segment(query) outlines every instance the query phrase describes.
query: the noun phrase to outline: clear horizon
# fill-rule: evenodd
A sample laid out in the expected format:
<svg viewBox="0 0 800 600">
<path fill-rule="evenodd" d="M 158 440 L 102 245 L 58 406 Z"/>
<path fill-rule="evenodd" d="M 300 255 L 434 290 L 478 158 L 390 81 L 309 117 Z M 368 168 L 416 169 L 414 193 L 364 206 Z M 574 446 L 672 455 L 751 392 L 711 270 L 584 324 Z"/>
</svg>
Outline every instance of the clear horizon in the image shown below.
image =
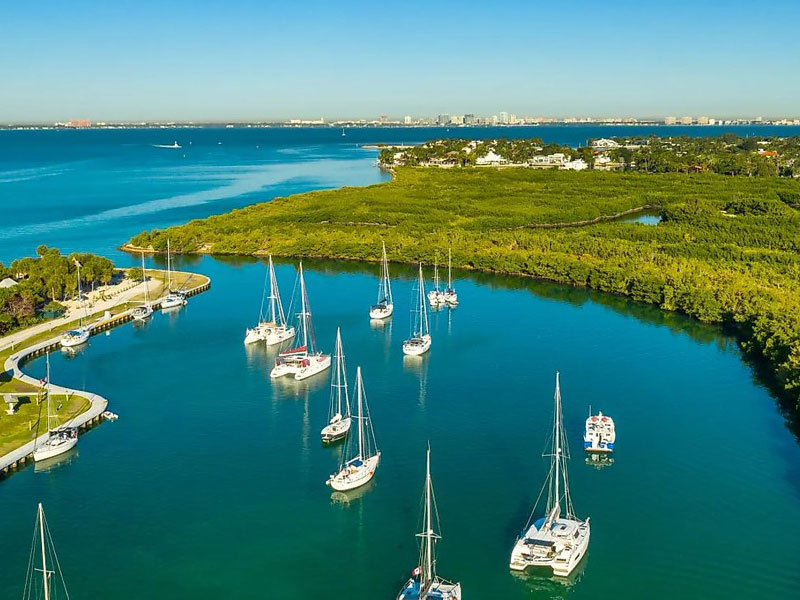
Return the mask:
<svg viewBox="0 0 800 600">
<path fill-rule="evenodd" d="M 94 121 L 246 122 L 320 118 L 433 117 L 440 113 L 490 115 L 503 111 L 521 116 L 658 118 L 689 115 L 722 118 L 792 118 L 800 115 L 800 78 L 792 77 L 800 44 L 794 28 L 800 14 L 800 3 L 778 0 L 757 13 L 747 2 L 689 2 L 649 5 L 622 0 L 611 11 L 593 2 L 573 2 L 568 9 L 513 1 L 488 13 L 486 5 L 411 2 L 394 9 L 362 1 L 331 5 L 317 0 L 275 7 L 252 1 L 197 3 L 181 0 L 165 5 L 149 0 L 113 3 L 77 0 L 66 8 L 51 0 L 40 3 L 6 5 L 0 25 L 0 59 L 5 81 L 0 91 L 0 123 L 49 123 L 84 118 Z"/>
</svg>

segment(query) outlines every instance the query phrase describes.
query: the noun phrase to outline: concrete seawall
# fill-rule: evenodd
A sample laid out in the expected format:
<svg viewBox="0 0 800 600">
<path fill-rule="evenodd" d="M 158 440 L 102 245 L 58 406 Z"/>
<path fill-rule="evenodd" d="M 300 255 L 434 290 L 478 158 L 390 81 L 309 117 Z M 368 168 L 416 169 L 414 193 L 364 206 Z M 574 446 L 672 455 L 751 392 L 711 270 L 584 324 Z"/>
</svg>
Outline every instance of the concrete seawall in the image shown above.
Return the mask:
<svg viewBox="0 0 800 600">
<path fill-rule="evenodd" d="M 53 395 L 74 395 L 85 398 L 91 403 L 89 409 L 72 418 L 65 425 L 78 428 L 80 433 L 88 430 L 99 422 L 108 404 L 108 400 L 101 396 L 87 391 L 73 389 L 50 383 L 49 393 Z M 61 334 L 54 337 L 14 353 L 4 363 L 4 371 L 12 373 L 14 378 L 37 387 L 42 386 L 40 381 L 22 372 L 20 365 L 30 360 L 60 348 Z M 45 441 L 48 436 L 48 432 L 0 457 L 0 479 L 32 460 L 32 455 L 36 445 Z M 131 321 L 133 309 L 129 309 L 121 313 L 91 324 L 91 336 L 95 335 Z M 194 296 L 209 289 L 211 284 L 210 278 L 205 277 L 205 282 L 183 292 L 188 297 Z M 153 309 L 160 309 L 161 299 L 152 303 Z"/>
</svg>

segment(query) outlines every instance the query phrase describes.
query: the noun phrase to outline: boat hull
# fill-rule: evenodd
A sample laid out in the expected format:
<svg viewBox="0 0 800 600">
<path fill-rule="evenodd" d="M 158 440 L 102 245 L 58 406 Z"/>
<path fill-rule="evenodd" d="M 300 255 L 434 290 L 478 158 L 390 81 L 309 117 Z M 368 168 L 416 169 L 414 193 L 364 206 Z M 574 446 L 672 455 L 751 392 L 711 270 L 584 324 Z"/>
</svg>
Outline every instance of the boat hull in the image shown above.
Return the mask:
<svg viewBox="0 0 800 600">
<path fill-rule="evenodd" d="M 62 347 L 66 348 L 70 348 L 78 346 L 83 344 L 87 342 L 90 336 L 90 332 L 88 330 L 84 330 L 78 335 L 66 335 L 62 337 L 60 342 Z"/>
<path fill-rule="evenodd" d="M 528 569 L 550 569 L 556 577 L 568 577 L 580 563 L 587 553 L 590 537 L 590 526 L 588 520 L 584 522 L 574 522 L 584 529 L 577 539 L 570 540 L 570 547 L 549 555 L 537 555 L 526 540 L 524 536 L 518 539 L 513 549 L 509 566 L 512 571 L 524 571 Z"/>
<path fill-rule="evenodd" d="M 370 309 L 369 314 L 370 318 L 373 319 L 380 320 L 388 318 L 393 315 L 393 304 L 389 304 L 382 306 L 374 307 Z"/>
<path fill-rule="evenodd" d="M 332 443 L 344 439 L 347 435 L 351 426 L 351 419 L 348 417 L 330 424 L 321 430 L 321 439 L 323 443 Z"/>
<path fill-rule="evenodd" d="M 58 456 L 67 452 L 73 448 L 77 443 L 77 437 L 60 440 L 56 443 L 52 444 L 48 442 L 44 445 L 34 451 L 33 456 L 35 461 L 43 461 Z"/>
<path fill-rule="evenodd" d="M 331 367 L 331 359 L 330 355 L 321 354 L 321 355 L 307 357 L 304 361 L 297 360 L 276 364 L 270 373 L 270 377 L 274 379 L 288 375 L 292 375 L 298 381 L 306 379 L 326 370 Z"/>
<path fill-rule="evenodd" d="M 165 298 L 161 302 L 161 309 L 167 309 L 174 308 L 184 306 L 187 304 L 187 300 L 183 296 L 170 294 Z"/>
<path fill-rule="evenodd" d="M 137 321 L 144 321 L 150 318 L 153 314 L 153 310 L 149 307 L 139 307 L 132 312 L 132 318 Z"/>
<path fill-rule="evenodd" d="M 404 342 L 403 347 L 403 354 L 411 356 L 419 356 L 429 351 L 431 346 L 432 341 L 430 335 L 425 335 L 418 338 L 413 338 Z"/>
<path fill-rule="evenodd" d="M 267 345 L 269 346 L 281 343 L 295 337 L 295 327 L 281 327 L 272 329 L 267 335 L 265 339 Z"/>
<path fill-rule="evenodd" d="M 426 600 L 429 598 L 439 600 L 461 600 L 462 596 L 461 587 L 460 583 L 450 583 L 442 581 L 437 581 L 432 584 L 426 593 L 426 595 L 420 596 L 421 592 L 419 582 L 416 578 L 411 578 L 406 584 L 397 596 L 397 600 Z"/>
<path fill-rule="evenodd" d="M 345 491 L 355 489 L 368 483 L 374 476 L 380 461 L 380 451 L 375 455 L 365 460 L 360 467 L 354 468 L 350 467 L 346 467 L 334 475 L 330 477 L 327 483 L 334 491 Z"/>
</svg>

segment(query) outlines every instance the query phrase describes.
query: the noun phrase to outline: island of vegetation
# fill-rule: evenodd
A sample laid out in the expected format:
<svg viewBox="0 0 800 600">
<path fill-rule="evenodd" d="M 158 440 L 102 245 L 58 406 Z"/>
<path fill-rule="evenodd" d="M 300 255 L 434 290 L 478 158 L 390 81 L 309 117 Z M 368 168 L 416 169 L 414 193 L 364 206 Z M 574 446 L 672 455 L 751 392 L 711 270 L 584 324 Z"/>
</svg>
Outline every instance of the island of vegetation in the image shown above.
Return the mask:
<svg viewBox="0 0 800 600">
<path fill-rule="evenodd" d="M 721 324 L 735 332 L 745 351 L 769 364 L 775 381 L 800 409 L 800 183 L 794 178 L 730 176 L 708 172 L 664 173 L 549 170 L 522 168 L 427 168 L 395 166 L 393 182 L 367 187 L 308 193 L 253 206 L 166 230 L 143 233 L 131 239 L 127 249 L 164 251 L 169 237 L 172 249 L 186 253 L 274 255 L 379 261 L 382 240 L 386 242 L 390 261 L 431 264 L 452 246 L 454 266 L 540 278 L 611 292 L 687 314 L 705 322 Z M 629 222 L 618 217 L 646 209 L 657 210 L 661 220 L 655 227 Z"/>
</svg>

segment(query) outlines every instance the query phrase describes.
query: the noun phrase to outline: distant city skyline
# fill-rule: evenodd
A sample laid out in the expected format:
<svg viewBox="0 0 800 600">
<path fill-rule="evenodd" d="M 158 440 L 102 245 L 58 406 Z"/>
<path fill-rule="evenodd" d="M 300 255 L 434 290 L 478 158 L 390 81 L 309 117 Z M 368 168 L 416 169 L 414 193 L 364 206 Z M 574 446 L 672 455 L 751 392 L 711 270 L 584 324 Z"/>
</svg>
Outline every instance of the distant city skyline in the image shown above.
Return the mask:
<svg viewBox="0 0 800 600">
<path fill-rule="evenodd" d="M 434 117 L 440 114 L 498 115 L 501 111 L 525 117 L 611 116 L 656 119 L 685 116 L 718 118 L 790 118 L 800 116 L 800 78 L 794 76 L 800 43 L 795 29 L 800 13 L 800 2 L 779 0 L 757 9 L 742 0 L 651 3 L 620 1 L 612 5 L 576 1 L 568 6 L 512 1 L 499 7 L 476 3 L 406 2 L 395 7 L 362 1 L 331 4 L 317 0 L 275 6 L 248 0 L 161 3 L 150 0 L 110 3 L 76 0 L 67 6 L 52 2 L 6 4 L 0 24 L 0 123 L 50 123 L 69 120 L 238 122 L 320 118 L 336 119 Z"/>
</svg>

